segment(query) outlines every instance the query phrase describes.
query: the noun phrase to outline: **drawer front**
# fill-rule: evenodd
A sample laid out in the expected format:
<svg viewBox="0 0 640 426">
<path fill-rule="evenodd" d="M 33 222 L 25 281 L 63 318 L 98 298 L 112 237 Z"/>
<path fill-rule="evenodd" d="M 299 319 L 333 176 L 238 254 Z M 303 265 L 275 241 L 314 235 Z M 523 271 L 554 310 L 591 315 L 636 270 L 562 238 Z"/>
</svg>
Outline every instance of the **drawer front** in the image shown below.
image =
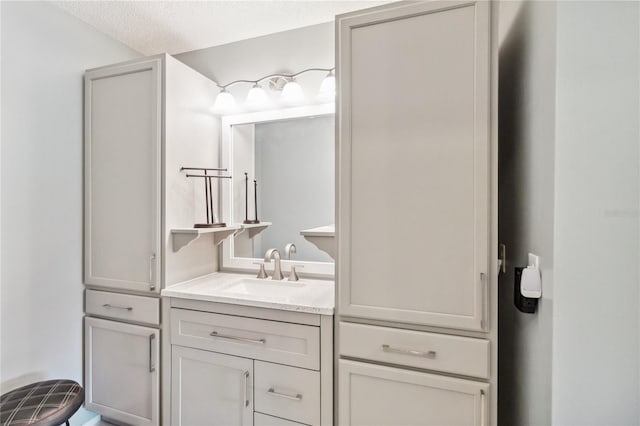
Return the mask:
<svg viewBox="0 0 640 426">
<path fill-rule="evenodd" d="M 254 426 L 304 426 L 303 424 L 271 416 L 256 412 L 254 412 Z"/>
<path fill-rule="evenodd" d="M 490 345 L 489 340 L 416 331 L 340 322 L 340 355 L 451 373 L 482 378 L 488 378 L 490 374 Z"/>
<path fill-rule="evenodd" d="M 419 426 L 484 426 L 488 425 L 490 385 L 479 381 L 451 377 L 398 368 L 345 360 L 340 360 L 338 364 L 338 401 L 339 411 L 336 425 Z"/>
<path fill-rule="evenodd" d="M 116 319 L 158 325 L 160 321 L 160 299 L 156 298 L 92 290 L 86 290 L 86 303 L 85 310 L 87 314 Z"/>
<path fill-rule="evenodd" d="M 218 314 L 178 309 L 171 309 L 171 343 L 179 345 L 235 355 L 261 360 L 274 362 L 319 370 L 319 327 Z"/>
<path fill-rule="evenodd" d="M 254 365 L 254 409 L 259 412 L 310 425 L 318 425 L 320 421 L 320 372 L 312 371 L 298 368 L 256 361 Z"/>
</svg>

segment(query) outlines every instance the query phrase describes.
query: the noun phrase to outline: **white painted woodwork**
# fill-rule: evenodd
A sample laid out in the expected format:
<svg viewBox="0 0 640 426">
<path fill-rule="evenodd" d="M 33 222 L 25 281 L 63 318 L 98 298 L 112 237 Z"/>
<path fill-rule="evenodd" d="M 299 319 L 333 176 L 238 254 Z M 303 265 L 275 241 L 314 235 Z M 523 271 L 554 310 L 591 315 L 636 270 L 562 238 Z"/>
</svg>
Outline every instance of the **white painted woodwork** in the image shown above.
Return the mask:
<svg viewBox="0 0 640 426">
<path fill-rule="evenodd" d="M 88 71 L 85 75 L 85 282 L 89 285 L 142 292 L 160 292 L 160 201 L 161 115 L 162 77 L 161 60 L 157 58 Z"/>
<path fill-rule="evenodd" d="M 338 199 L 339 315 L 467 330 L 488 331 L 488 283 L 493 281 L 489 264 L 490 136 L 490 2 L 433 1 L 395 4 L 373 11 L 338 18 L 339 139 L 338 170 Z"/>
<path fill-rule="evenodd" d="M 172 309 L 171 318 L 171 338 L 172 344 L 198 348 L 261 360 L 314 369 L 319 369 L 320 336 L 318 327 L 266 320 L 177 309 Z M 219 333 L 217 337 L 210 334 L 214 332 Z"/>
<path fill-rule="evenodd" d="M 320 326 L 323 318 L 333 318 L 331 316 L 272 309 L 261 307 L 215 302 L 202 300 L 177 298 L 171 297 L 170 302 L 171 307 L 186 310 L 200 311 L 237 316 L 259 318 L 269 320 L 317 326 Z"/>
<path fill-rule="evenodd" d="M 485 383 L 442 376 L 352 361 L 339 360 L 339 401 L 340 411 L 337 425 L 413 426 L 417 425 L 426 426 L 483 426 L 487 424 L 488 403 L 487 402 L 489 385 Z"/>
<path fill-rule="evenodd" d="M 224 426 L 237 425 L 248 426 L 253 425 L 253 360 L 178 346 L 172 346 L 172 426 Z"/>
<path fill-rule="evenodd" d="M 229 226 L 213 228 L 175 228 L 170 230 L 172 238 L 172 251 L 177 252 L 179 251 L 204 235 L 213 234 L 213 240 L 212 244 L 215 246 L 219 245 L 225 239 L 242 229 L 244 225 L 229 225 Z"/>
<path fill-rule="evenodd" d="M 254 426 L 304 426 L 303 424 L 264 414 L 258 412 L 254 412 Z"/>
<path fill-rule="evenodd" d="M 490 378 L 490 340 L 442 334 L 431 333 L 393 328 L 351 323 L 340 322 L 339 345 L 341 355 L 399 365 L 483 378 Z"/>
<path fill-rule="evenodd" d="M 85 297 L 86 297 L 85 310 L 86 314 L 90 315 L 127 321 L 159 325 L 160 321 L 160 299 L 156 298 L 117 293 L 92 290 L 86 290 Z"/>
<path fill-rule="evenodd" d="M 159 376 L 160 366 L 159 362 L 160 334 L 157 329 L 94 318 L 85 317 L 85 408 L 115 420 L 134 426 L 155 425 L 159 424 Z"/>
<path fill-rule="evenodd" d="M 255 410 L 267 414 L 273 415 L 306 424 L 316 426 L 320 424 L 320 372 L 259 361 L 255 361 L 255 383 L 254 387 L 255 397 Z"/>
<path fill-rule="evenodd" d="M 320 335 L 321 344 L 320 348 L 321 398 L 321 426 L 334 426 L 334 358 L 337 354 L 334 351 L 334 316 L 323 315 L 321 318 Z"/>
<path fill-rule="evenodd" d="M 175 234 L 170 233 L 172 229 L 191 228 L 197 223 L 206 223 L 205 195 L 203 179 L 186 177 L 180 167 L 219 167 L 220 120 L 212 115 L 210 111 L 219 90 L 215 83 L 171 56 L 164 55 L 165 71 L 165 104 L 164 125 L 165 139 L 163 173 L 164 196 L 163 205 L 164 222 L 163 226 L 164 234 L 163 246 L 164 252 L 164 287 L 183 281 L 218 271 L 218 249 L 214 242 L 221 234 L 208 234 L 180 250 L 175 247 Z M 219 199 L 219 193 L 214 185 L 214 205 Z M 194 236 L 184 236 L 188 240 Z"/>
</svg>

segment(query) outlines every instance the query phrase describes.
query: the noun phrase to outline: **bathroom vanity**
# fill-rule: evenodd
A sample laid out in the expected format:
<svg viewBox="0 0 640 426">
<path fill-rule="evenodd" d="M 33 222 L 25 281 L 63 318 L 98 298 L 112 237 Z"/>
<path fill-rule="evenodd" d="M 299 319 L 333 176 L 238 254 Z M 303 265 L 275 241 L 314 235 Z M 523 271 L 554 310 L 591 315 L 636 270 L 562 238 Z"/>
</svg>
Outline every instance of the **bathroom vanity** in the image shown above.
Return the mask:
<svg viewBox="0 0 640 426">
<path fill-rule="evenodd" d="M 218 85 L 167 54 L 89 70 L 85 73 L 85 291 L 84 348 L 86 408 L 102 415 L 105 420 L 128 425 L 331 425 L 333 421 L 333 345 L 334 267 L 332 257 L 305 240 L 301 231 L 334 223 L 334 141 L 333 104 L 305 106 L 219 118 L 209 111 L 219 91 Z M 259 181 L 258 207 L 261 220 L 247 221 L 243 173 Z M 189 179 L 188 174 L 202 173 L 219 168 L 221 174 L 237 179 L 225 178 L 203 191 L 203 180 Z M 194 226 L 212 220 L 211 215 L 226 226 L 203 228 Z M 282 155 L 289 156 L 289 168 L 279 168 Z M 285 279 L 273 280 L 275 263 Z M 282 178 L 281 171 L 296 173 L 296 179 Z M 321 174 L 308 173 L 310 160 Z M 311 135 L 297 144 L 299 131 Z M 254 278 L 263 267 L 268 278 Z M 273 263 L 264 259 L 266 250 L 274 257 Z M 319 158 L 327 161 L 319 168 Z M 314 152 L 311 158 L 300 154 Z"/>
<path fill-rule="evenodd" d="M 166 345 L 164 359 L 171 360 L 165 375 L 166 389 L 171 389 L 171 396 L 165 402 L 171 409 L 171 425 L 265 425 L 282 424 L 331 425 L 333 416 L 332 392 L 333 380 L 333 283 L 327 281 L 305 280 L 294 282 L 255 278 L 247 275 L 219 273 L 172 286 L 162 292 L 169 302 L 165 319 L 170 325 L 170 344 Z"/>
<path fill-rule="evenodd" d="M 497 56 L 496 5 L 490 1 L 397 2 L 373 9 L 346 14 L 336 18 L 337 77 L 339 90 L 337 108 L 337 277 L 336 340 L 337 352 L 337 425 L 497 425 L 497 277 L 499 272 L 497 230 Z"/>
</svg>

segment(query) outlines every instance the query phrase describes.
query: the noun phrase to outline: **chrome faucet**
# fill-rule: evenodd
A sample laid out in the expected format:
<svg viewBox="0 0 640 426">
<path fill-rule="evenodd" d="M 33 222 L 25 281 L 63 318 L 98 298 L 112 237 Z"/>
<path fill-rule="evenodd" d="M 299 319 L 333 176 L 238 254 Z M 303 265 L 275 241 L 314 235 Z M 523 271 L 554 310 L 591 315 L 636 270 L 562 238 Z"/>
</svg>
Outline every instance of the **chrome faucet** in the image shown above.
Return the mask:
<svg viewBox="0 0 640 426">
<path fill-rule="evenodd" d="M 281 270 L 281 259 L 279 251 L 275 248 L 271 248 L 266 251 L 264 261 L 266 263 L 270 262 L 273 257 L 274 263 L 274 271 L 272 277 L 273 280 L 282 280 L 284 277 Z"/>
</svg>

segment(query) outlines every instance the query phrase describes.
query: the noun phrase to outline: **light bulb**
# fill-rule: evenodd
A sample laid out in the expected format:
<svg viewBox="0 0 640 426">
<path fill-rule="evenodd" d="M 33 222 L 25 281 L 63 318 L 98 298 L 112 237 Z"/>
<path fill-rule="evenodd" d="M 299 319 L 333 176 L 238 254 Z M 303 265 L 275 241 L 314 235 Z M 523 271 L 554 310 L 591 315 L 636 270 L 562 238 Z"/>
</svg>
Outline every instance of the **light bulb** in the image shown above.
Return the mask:
<svg viewBox="0 0 640 426">
<path fill-rule="evenodd" d="M 223 88 L 216 98 L 214 105 L 212 109 L 214 113 L 219 114 L 226 114 L 231 112 L 236 109 L 236 102 L 234 97 L 228 92 Z"/>
<path fill-rule="evenodd" d="M 250 109 L 260 109 L 268 107 L 269 101 L 268 96 L 265 90 L 261 86 L 256 83 L 250 90 L 247 95 L 245 103 L 246 107 Z"/>
<path fill-rule="evenodd" d="M 304 102 L 305 99 L 303 91 L 300 85 L 294 80 L 288 81 L 283 88 L 280 99 L 284 104 L 298 104 Z"/>
<path fill-rule="evenodd" d="M 321 84 L 318 94 L 318 99 L 324 101 L 333 101 L 335 98 L 336 84 L 335 77 L 332 70 L 324 79 Z"/>
</svg>

